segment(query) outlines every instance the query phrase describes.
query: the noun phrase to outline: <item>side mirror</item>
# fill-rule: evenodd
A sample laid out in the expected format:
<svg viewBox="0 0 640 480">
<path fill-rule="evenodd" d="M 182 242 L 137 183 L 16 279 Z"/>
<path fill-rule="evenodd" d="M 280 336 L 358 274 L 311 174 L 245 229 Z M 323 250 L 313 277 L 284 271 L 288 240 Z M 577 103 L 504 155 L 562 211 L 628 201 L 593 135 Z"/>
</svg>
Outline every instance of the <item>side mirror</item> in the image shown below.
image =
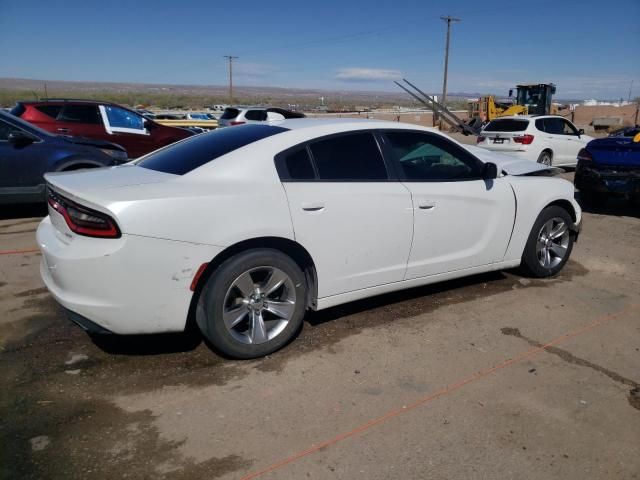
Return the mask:
<svg viewBox="0 0 640 480">
<path fill-rule="evenodd" d="M 24 132 L 16 131 L 18 132 L 13 132 L 9 134 L 8 139 L 7 139 L 9 143 L 17 147 L 23 147 L 33 143 L 36 141 L 36 138 Z"/>
<path fill-rule="evenodd" d="M 483 173 L 483 179 L 487 180 L 496 179 L 498 176 L 498 169 L 496 164 L 489 162 L 484 164 Z"/>
<path fill-rule="evenodd" d="M 585 133 L 584 129 L 579 129 L 578 132 L 579 137 L 580 135 L 584 135 Z"/>
<path fill-rule="evenodd" d="M 155 123 L 154 123 L 148 119 L 145 119 L 143 123 L 143 127 L 147 129 L 147 130 L 151 130 L 155 128 L 157 128 L 156 127 Z"/>
</svg>

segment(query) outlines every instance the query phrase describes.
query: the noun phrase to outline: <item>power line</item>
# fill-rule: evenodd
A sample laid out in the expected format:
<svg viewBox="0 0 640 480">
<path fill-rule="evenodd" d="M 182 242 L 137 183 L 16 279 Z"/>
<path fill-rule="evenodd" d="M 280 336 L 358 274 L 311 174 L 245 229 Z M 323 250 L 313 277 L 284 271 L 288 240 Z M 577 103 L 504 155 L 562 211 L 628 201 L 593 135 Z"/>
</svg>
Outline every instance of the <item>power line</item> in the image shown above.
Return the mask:
<svg viewBox="0 0 640 480">
<path fill-rule="evenodd" d="M 445 48 L 444 79 L 443 80 L 443 90 L 442 99 L 440 103 L 446 107 L 447 84 L 448 68 L 449 49 L 450 41 L 451 22 L 460 22 L 461 19 L 449 16 L 442 16 L 439 18 L 447 23 L 446 45 Z"/>
<path fill-rule="evenodd" d="M 237 56 L 227 55 L 223 56 L 223 57 L 228 59 L 229 67 L 229 103 L 231 104 L 235 103 L 233 101 L 233 60 L 240 58 Z"/>
</svg>

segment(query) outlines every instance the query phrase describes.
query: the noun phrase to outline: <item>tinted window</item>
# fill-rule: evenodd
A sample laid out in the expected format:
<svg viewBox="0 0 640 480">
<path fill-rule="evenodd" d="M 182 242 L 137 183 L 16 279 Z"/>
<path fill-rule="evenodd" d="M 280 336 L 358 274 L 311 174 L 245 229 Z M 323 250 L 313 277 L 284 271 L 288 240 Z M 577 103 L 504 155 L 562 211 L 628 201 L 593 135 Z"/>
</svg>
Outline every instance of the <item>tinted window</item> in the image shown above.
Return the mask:
<svg viewBox="0 0 640 480">
<path fill-rule="evenodd" d="M 313 166 L 306 147 L 299 150 L 288 152 L 278 159 L 278 171 L 282 180 L 315 180 L 315 174 Z"/>
<path fill-rule="evenodd" d="M 543 119 L 544 131 L 548 133 L 555 134 L 564 135 L 564 124 L 563 119 L 559 118 L 547 118 Z"/>
<path fill-rule="evenodd" d="M 245 117 L 247 120 L 260 121 L 265 121 L 267 118 L 267 112 L 263 110 L 250 110 L 246 112 Z"/>
<path fill-rule="evenodd" d="M 517 132 L 526 130 L 529 123 L 528 120 L 512 119 L 497 119 L 490 122 L 483 130 L 491 132 Z"/>
<path fill-rule="evenodd" d="M 240 113 L 238 109 L 232 108 L 226 108 L 220 118 L 223 119 L 232 119 L 238 116 L 239 112 Z"/>
<path fill-rule="evenodd" d="M 287 129 L 273 126 L 252 124 L 232 128 L 226 128 L 195 136 L 152 153 L 137 163 L 141 167 L 172 174 L 183 175 L 221 156 L 258 140 L 286 131 Z"/>
<path fill-rule="evenodd" d="M 93 105 L 66 105 L 63 109 L 59 119 L 60 121 L 73 122 L 88 124 L 97 124 L 101 123 L 97 106 Z"/>
<path fill-rule="evenodd" d="M 58 115 L 62 109 L 62 106 L 58 105 L 42 105 L 34 107 L 37 109 L 37 110 L 54 119 L 55 119 L 59 116 Z"/>
<path fill-rule="evenodd" d="M 563 133 L 566 135 L 578 135 L 578 131 L 575 128 L 571 123 L 564 119 L 563 120 Z"/>
<path fill-rule="evenodd" d="M 141 116 L 125 109 L 113 106 L 104 106 L 110 126 L 114 128 L 123 128 L 139 130 L 144 130 L 144 118 Z"/>
<path fill-rule="evenodd" d="M 388 178 L 384 162 L 373 134 L 369 133 L 358 133 L 329 138 L 313 143 L 310 147 L 319 176 L 321 180 L 351 180 L 358 181 L 384 180 Z"/>
<path fill-rule="evenodd" d="M 477 179 L 481 177 L 482 164 L 463 149 L 445 140 L 434 135 L 414 132 L 388 132 L 386 135 L 393 160 L 399 164 L 404 179 L 418 181 L 445 181 Z"/>
</svg>

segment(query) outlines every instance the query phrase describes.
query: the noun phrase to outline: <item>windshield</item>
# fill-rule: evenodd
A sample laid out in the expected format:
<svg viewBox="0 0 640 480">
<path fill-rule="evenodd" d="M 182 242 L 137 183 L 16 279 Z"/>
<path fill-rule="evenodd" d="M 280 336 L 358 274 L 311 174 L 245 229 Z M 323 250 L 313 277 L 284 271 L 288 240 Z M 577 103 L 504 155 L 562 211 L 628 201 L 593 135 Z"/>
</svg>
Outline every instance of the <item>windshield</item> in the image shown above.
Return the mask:
<svg viewBox="0 0 640 480">
<path fill-rule="evenodd" d="M 194 136 L 154 152 L 135 162 L 138 166 L 166 173 L 183 175 L 230 152 L 249 144 L 265 138 L 289 130 L 281 127 L 254 124 L 241 126 L 234 128 L 226 128 Z"/>
<path fill-rule="evenodd" d="M 37 135 L 43 137 L 51 137 L 55 135 L 21 119 L 10 114 L 5 113 L 0 111 L 0 118 L 16 126 L 29 132 Z"/>
</svg>

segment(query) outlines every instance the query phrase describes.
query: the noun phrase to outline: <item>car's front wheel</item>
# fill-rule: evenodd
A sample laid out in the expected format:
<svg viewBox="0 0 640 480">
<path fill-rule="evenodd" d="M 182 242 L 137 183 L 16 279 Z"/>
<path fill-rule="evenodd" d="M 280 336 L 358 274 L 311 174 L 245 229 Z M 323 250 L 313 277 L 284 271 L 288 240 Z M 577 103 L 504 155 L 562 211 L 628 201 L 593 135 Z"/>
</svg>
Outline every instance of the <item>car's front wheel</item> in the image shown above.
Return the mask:
<svg viewBox="0 0 640 480">
<path fill-rule="evenodd" d="M 549 277 L 557 274 L 563 267 L 568 260 L 572 250 L 574 241 L 574 236 L 570 230 L 572 219 L 568 212 L 563 208 L 556 206 L 545 207 L 536 220 L 531 231 L 523 253 L 521 265 L 527 274 L 536 277 Z"/>
<path fill-rule="evenodd" d="M 206 282 L 198 302 L 197 321 L 203 334 L 218 351 L 232 358 L 247 359 L 267 355 L 285 346 L 299 332 L 306 309 L 306 283 L 303 273 L 293 260 L 278 250 L 268 249 L 255 249 L 238 254 L 221 264 Z"/>
</svg>

